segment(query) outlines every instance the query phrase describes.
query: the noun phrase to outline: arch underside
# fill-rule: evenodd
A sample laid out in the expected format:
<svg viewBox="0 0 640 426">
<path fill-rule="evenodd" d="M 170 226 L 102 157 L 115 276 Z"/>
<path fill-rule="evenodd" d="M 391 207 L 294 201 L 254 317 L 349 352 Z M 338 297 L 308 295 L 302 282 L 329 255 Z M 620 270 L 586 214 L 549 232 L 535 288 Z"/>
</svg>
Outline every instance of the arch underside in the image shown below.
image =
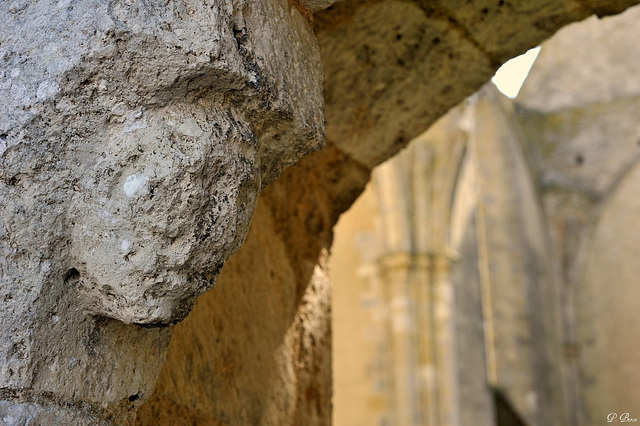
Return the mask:
<svg viewBox="0 0 640 426">
<path fill-rule="evenodd" d="M 245 245 L 225 264 L 216 289 L 202 296 L 187 319 L 173 329 L 173 339 L 154 394 L 139 412 L 138 424 L 171 423 L 174 418 L 188 419 L 196 424 L 331 424 L 331 333 L 330 290 L 326 270 L 326 257 L 331 246 L 335 223 L 367 186 L 372 169 L 401 150 L 450 109 L 480 88 L 503 62 L 541 43 L 563 26 L 595 14 L 601 16 L 618 13 L 635 3 L 618 1 L 481 2 L 447 1 L 371 1 L 345 0 L 315 14 L 313 26 L 322 54 L 327 140 L 325 148 L 306 157 L 288 169 L 261 194 Z"/>
<path fill-rule="evenodd" d="M 163 424 L 329 424 L 331 420 L 331 294 L 327 266 L 335 223 L 365 189 L 373 168 L 394 155 L 446 113 L 484 85 L 503 62 L 542 42 L 568 23 L 618 13 L 638 2 L 630 0 L 413 0 L 175 0 L 47 1 L 7 1 L 0 4 L 0 217 L 0 423 L 93 424 Z M 451 157 L 460 154 L 452 144 Z"/>
</svg>

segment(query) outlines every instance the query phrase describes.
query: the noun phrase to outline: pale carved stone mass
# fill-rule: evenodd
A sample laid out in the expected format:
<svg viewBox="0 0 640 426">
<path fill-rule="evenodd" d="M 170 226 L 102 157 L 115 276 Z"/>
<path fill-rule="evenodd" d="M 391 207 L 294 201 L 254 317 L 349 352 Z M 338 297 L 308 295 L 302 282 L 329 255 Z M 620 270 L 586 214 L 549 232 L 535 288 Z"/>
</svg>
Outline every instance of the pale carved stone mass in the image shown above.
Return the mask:
<svg viewBox="0 0 640 426">
<path fill-rule="evenodd" d="M 589 15 L 620 12 L 633 2 L 563 2 L 551 5 L 455 5 L 448 3 L 344 1 L 316 14 L 313 28 L 306 16 L 332 2 L 240 1 L 33 1 L 17 0 L 0 4 L 0 323 L 0 419 L 9 425 L 23 422 L 85 424 L 132 422 L 138 406 L 150 396 L 166 354 L 170 329 L 154 327 L 177 323 L 189 313 L 197 297 L 213 286 L 224 263 L 243 243 L 261 191 L 288 166 L 323 146 L 327 119 L 328 148 L 302 161 L 266 193 L 276 235 L 308 249 L 288 254 L 293 273 L 281 282 L 298 288 L 281 296 L 291 308 L 282 326 L 294 324 L 301 341 L 287 339 L 282 353 L 304 346 L 303 362 L 283 376 L 285 384 L 303 380 L 329 383 L 331 373 L 317 367 L 330 351 L 325 324 L 329 309 L 325 297 L 305 296 L 310 284 L 321 250 L 330 244 L 332 225 L 364 187 L 371 167 L 389 157 L 447 110 L 486 81 L 501 62 L 549 36 L 562 25 Z M 326 424 L 330 397 L 313 387 L 290 389 L 297 402 L 291 418 L 287 409 L 263 409 L 290 425 L 300 418 Z M 295 176 L 317 176 L 311 183 Z M 295 224 L 300 235 L 289 232 Z"/>
<path fill-rule="evenodd" d="M 286 166 L 321 146 L 324 138 L 319 52 L 308 23 L 284 2 L 213 2 L 209 4 L 182 2 L 42 2 L 2 4 L 2 108 L 0 112 L 2 220 L 1 267 L 2 333 L 0 352 L 1 389 L 9 395 L 29 389 L 36 393 L 49 392 L 98 404 L 110 403 L 139 393 L 154 377 L 140 363 L 161 363 L 161 357 L 142 361 L 132 354 L 119 360 L 116 353 L 106 354 L 103 366 L 125 364 L 143 378 L 129 390 L 132 381 L 114 373 L 103 386 L 82 377 L 102 367 L 93 360 L 105 341 L 96 335 L 104 328 L 99 318 L 112 318 L 128 324 L 167 325 L 186 317 L 197 296 L 212 287 L 223 263 L 244 241 L 259 191 Z M 160 356 L 169 333 L 159 330 L 146 333 L 155 342 L 150 350 Z M 121 338 L 137 345 L 143 331 L 135 327 L 120 327 Z"/>
<path fill-rule="evenodd" d="M 489 84 L 450 111 L 397 156 L 375 169 L 366 191 L 338 223 L 329 266 L 332 277 L 334 424 L 453 425 L 599 425 L 608 422 L 634 422 L 640 412 L 638 360 L 638 240 L 640 125 L 635 114 L 638 107 L 638 6 L 600 21 L 594 17 L 565 27 L 545 42 L 517 99 L 508 99 Z"/>
</svg>

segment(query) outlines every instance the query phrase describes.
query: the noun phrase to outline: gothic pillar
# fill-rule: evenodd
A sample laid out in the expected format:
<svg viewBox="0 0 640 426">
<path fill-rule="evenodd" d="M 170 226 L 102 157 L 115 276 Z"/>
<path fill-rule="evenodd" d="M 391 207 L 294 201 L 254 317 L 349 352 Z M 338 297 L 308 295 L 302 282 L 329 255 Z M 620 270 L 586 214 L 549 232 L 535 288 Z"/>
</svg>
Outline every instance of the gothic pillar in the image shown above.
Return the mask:
<svg viewBox="0 0 640 426">
<path fill-rule="evenodd" d="M 457 375 L 455 346 L 454 293 L 450 277 L 451 259 L 446 253 L 428 254 L 395 253 L 385 256 L 379 260 L 390 321 L 391 372 L 390 373 L 394 425 L 426 425 L 430 426 L 459 424 L 458 414 L 460 409 L 457 394 Z"/>
</svg>

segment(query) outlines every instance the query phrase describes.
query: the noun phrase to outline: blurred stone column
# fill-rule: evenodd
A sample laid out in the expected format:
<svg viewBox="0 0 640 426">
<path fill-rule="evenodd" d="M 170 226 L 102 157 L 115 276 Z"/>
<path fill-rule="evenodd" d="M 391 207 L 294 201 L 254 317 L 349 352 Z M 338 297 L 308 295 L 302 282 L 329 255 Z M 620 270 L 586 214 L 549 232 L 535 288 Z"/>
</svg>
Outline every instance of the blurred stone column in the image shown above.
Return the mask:
<svg viewBox="0 0 640 426">
<path fill-rule="evenodd" d="M 414 254 L 405 252 L 387 255 L 380 259 L 386 302 L 390 315 L 390 331 L 391 363 L 390 379 L 392 386 L 393 425 L 459 425 L 458 413 L 460 409 L 457 394 L 457 372 L 455 350 L 454 291 L 450 277 L 451 258 L 447 253 L 427 254 Z"/>
<path fill-rule="evenodd" d="M 389 373 L 391 394 L 392 424 L 403 425 L 419 425 L 419 404 L 417 386 L 418 341 L 419 337 L 417 324 L 415 320 L 415 311 L 419 304 L 412 294 L 411 254 L 406 253 L 398 253 L 384 256 L 380 260 L 386 306 L 389 311 L 390 333 L 390 363 L 392 367 Z"/>
<path fill-rule="evenodd" d="M 436 382 L 438 386 L 437 422 L 427 424 L 442 425 L 460 425 L 459 414 L 461 410 L 458 392 L 458 374 L 455 343 L 456 339 L 454 318 L 455 310 L 454 290 L 451 278 L 451 257 L 445 253 L 437 253 L 431 256 L 431 262 L 429 286 L 431 290 L 431 297 L 428 303 L 432 310 L 432 320 L 433 334 L 425 336 L 434 349 L 436 373 Z"/>
<path fill-rule="evenodd" d="M 562 336 L 558 279 L 556 265 L 551 251 L 539 197 L 528 163 L 522 148 L 523 136 L 514 119 L 511 103 L 488 84 L 469 103 L 469 145 L 471 157 L 476 164 L 477 218 L 477 245 L 479 273 L 481 282 L 488 383 L 494 393 L 504 399 L 526 425 L 566 425 L 565 386 L 565 373 L 562 362 Z"/>
<path fill-rule="evenodd" d="M 465 138 L 458 125 L 461 109 L 456 109 L 446 119 L 439 122 L 428 132 L 413 142 L 411 146 L 395 160 L 380 167 L 374 177 L 384 224 L 386 253 L 379 261 L 390 323 L 389 331 L 390 365 L 389 379 L 392 384 L 392 417 L 394 425 L 458 425 L 460 412 L 455 347 L 454 291 L 451 278 L 451 251 L 449 247 L 449 232 L 452 198 L 460 163 L 465 150 Z"/>
</svg>

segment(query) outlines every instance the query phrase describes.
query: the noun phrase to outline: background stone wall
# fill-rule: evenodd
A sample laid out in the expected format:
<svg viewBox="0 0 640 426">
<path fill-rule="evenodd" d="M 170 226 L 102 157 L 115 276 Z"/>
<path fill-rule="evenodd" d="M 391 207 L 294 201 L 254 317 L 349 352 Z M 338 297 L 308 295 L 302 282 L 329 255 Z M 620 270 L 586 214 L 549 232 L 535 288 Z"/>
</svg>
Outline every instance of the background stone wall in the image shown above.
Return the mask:
<svg viewBox="0 0 640 426">
<path fill-rule="evenodd" d="M 338 224 L 330 266 L 334 289 L 334 343 L 335 424 L 550 424 L 595 425 L 605 423 L 608 415 L 638 417 L 637 328 L 638 296 L 636 226 L 639 137 L 636 79 L 640 66 L 636 40 L 639 9 L 634 8 L 617 17 L 589 20 L 568 26 L 546 42 L 519 96 L 512 102 L 488 86 L 451 111 L 399 155 L 373 171 L 372 185 Z M 434 256 L 434 239 L 444 242 L 440 251 L 455 253 L 450 279 L 455 290 L 452 302 L 446 303 L 436 297 L 416 298 L 413 289 L 425 284 L 436 291 L 439 282 L 426 275 L 421 283 L 407 279 L 420 263 L 406 264 L 407 276 L 385 274 L 386 259 L 406 250 L 409 256 Z M 453 387 L 461 417 L 454 421 L 443 421 L 431 416 L 423 417 L 416 405 L 413 419 L 399 417 L 398 385 L 418 397 L 425 387 L 447 396 Z M 394 317 L 400 303 L 407 306 L 406 327 L 418 330 L 408 350 L 416 355 L 405 359 L 393 356 L 397 342 Z M 448 382 L 442 380 L 446 366 L 436 358 L 420 358 L 421 346 L 442 345 L 455 338 L 455 374 Z M 453 311 L 455 327 L 448 330 L 421 322 L 420 310 L 428 310 L 434 319 L 446 307 Z M 404 300 L 389 292 L 399 279 L 408 281 Z M 461 140 L 465 147 L 462 156 L 448 156 L 441 146 L 452 147 Z M 393 371 L 412 371 L 400 382 Z M 422 203 L 427 203 L 434 210 L 425 216 Z M 446 168 L 457 171 L 447 180 Z M 443 407 L 430 407 L 434 413 Z"/>
<path fill-rule="evenodd" d="M 330 3 L 273 0 L 198 3 L 193 1 L 10 1 L 1 4 L 0 57 L 0 162 L 0 419 L 17 423 L 51 418 L 70 423 L 131 422 L 137 409 L 152 395 L 172 330 L 164 327 L 184 319 L 198 296 L 213 287 L 224 263 L 244 242 L 256 206 L 256 223 L 247 241 L 270 241 L 267 257 L 252 244 L 220 281 L 220 292 L 202 304 L 203 317 L 176 329 L 175 343 L 186 333 L 180 349 L 170 348 L 156 397 L 187 408 L 192 418 L 232 424 L 239 420 L 287 423 L 330 421 L 328 293 L 322 264 L 336 221 L 365 187 L 371 168 L 394 154 L 448 110 L 486 82 L 501 63 L 545 39 L 567 23 L 587 17 L 620 12 L 635 1 L 491 2 L 343 1 L 310 16 L 308 6 L 315 10 Z M 274 361 L 277 374 L 261 377 L 259 384 L 243 385 L 263 365 L 257 354 Z M 255 303 L 278 317 L 259 320 L 251 302 L 241 300 L 262 295 Z M 291 167 L 258 198 L 258 194 L 287 167 L 324 145 L 326 116 L 326 147 Z M 197 342 L 216 342 L 208 323 L 219 330 L 222 352 Z M 270 324 L 261 332 L 240 325 L 253 319 Z M 237 350 L 257 336 L 250 353 Z M 260 403 L 244 409 L 260 388 Z M 184 392 L 179 380 L 207 401 Z M 240 360 L 229 367 L 225 349 Z M 268 283 L 264 293 L 252 290 L 256 283 Z M 229 312 L 218 320 L 210 309 Z M 279 294 L 287 300 L 265 302 Z M 158 413 L 151 403 L 143 412 Z"/>
</svg>

